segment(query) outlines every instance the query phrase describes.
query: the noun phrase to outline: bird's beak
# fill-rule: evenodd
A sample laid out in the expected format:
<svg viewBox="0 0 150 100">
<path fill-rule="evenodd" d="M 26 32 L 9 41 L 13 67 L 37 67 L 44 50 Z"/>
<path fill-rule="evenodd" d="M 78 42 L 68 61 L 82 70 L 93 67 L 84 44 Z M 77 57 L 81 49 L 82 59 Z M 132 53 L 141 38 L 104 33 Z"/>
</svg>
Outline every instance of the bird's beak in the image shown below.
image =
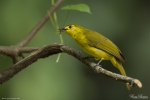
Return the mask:
<svg viewBox="0 0 150 100">
<path fill-rule="evenodd" d="M 63 32 L 68 29 L 63 28 L 60 28 L 59 31 L 61 35 L 61 32 Z"/>
</svg>

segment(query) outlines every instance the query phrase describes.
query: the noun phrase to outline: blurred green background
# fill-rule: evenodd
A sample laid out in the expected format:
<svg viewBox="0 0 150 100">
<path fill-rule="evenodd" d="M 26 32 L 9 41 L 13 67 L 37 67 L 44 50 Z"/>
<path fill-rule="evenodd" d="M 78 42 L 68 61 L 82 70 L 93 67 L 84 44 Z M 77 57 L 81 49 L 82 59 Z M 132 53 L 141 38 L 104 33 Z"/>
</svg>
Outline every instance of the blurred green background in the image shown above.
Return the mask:
<svg viewBox="0 0 150 100">
<path fill-rule="evenodd" d="M 150 26 L 150 1 L 148 0 L 91 0 L 66 0 L 57 11 L 58 17 L 58 21 L 61 28 L 67 15 L 67 11 L 59 9 L 66 5 L 72 4 L 85 3 L 90 6 L 92 15 L 76 11 L 71 11 L 69 18 L 67 20 L 66 25 L 68 24 L 75 23 L 87 28 L 93 30 L 97 31 L 104 35 L 114 42 L 121 50 L 127 60 L 123 65 L 126 71 L 128 76 L 139 79 L 143 83 L 143 87 L 141 89 L 137 88 L 132 88 L 131 92 L 128 92 L 124 83 L 123 82 L 119 82 L 105 76 L 96 74 L 93 70 L 80 62 L 71 56 L 64 53 L 62 54 L 59 62 L 57 64 L 56 61 L 57 55 L 51 56 L 47 58 L 38 60 L 38 61 L 20 72 L 11 79 L 3 84 L 0 85 L 0 98 L 20 98 L 20 100 L 116 100 L 114 99 L 123 100 L 132 100 L 131 95 L 137 96 L 141 94 L 148 97 L 148 100 L 150 97 L 150 91 L 149 87 L 150 81 Z M 27 34 L 39 21 L 43 17 L 47 11 L 51 6 L 51 0 L 0 0 L 0 46 L 9 46 L 13 45 L 17 43 L 24 38 Z M 41 47 L 53 43 L 60 43 L 59 36 L 53 32 L 54 30 L 50 21 L 48 21 L 44 26 L 32 40 L 27 46 Z M 71 37 L 63 33 L 64 43 L 68 46 L 73 48 L 79 51 L 85 56 L 88 54 L 84 53 Z M 12 62 L 10 58 L 4 55 L 0 55 L 0 69 L 1 71 L 11 66 Z M 120 73 L 109 61 L 104 61 L 101 63 L 104 68 L 113 72 Z"/>
</svg>

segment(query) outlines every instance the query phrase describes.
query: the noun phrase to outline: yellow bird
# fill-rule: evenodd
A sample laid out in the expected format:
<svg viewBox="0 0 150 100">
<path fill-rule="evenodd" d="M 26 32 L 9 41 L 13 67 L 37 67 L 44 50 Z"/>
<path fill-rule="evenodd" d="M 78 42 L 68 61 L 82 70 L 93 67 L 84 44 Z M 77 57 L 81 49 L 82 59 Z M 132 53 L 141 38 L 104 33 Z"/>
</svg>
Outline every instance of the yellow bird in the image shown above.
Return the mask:
<svg viewBox="0 0 150 100">
<path fill-rule="evenodd" d="M 96 64 L 99 65 L 102 60 L 110 60 L 113 65 L 114 66 L 119 69 L 122 75 L 126 76 L 126 74 L 124 68 L 123 69 L 122 62 L 126 61 L 125 60 L 125 59 L 118 47 L 111 41 L 107 38 L 99 33 L 92 30 L 87 29 L 80 26 L 80 25 L 75 24 L 72 24 L 68 25 L 64 28 L 60 29 L 60 31 L 64 31 L 72 37 L 85 52 L 92 56 L 97 60 L 99 60 L 100 61 Z M 127 85 L 127 89 L 130 90 L 130 88 L 128 84 L 125 85 Z"/>
</svg>

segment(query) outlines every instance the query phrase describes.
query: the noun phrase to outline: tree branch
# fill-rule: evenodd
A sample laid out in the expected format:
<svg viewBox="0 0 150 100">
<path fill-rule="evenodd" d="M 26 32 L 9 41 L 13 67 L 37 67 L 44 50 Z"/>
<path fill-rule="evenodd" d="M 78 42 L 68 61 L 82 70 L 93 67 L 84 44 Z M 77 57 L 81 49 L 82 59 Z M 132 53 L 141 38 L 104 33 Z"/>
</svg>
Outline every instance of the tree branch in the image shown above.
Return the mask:
<svg viewBox="0 0 150 100">
<path fill-rule="evenodd" d="M 17 46 L 25 46 L 29 41 L 30 43 L 30 41 L 34 36 L 42 27 L 48 20 L 49 18 L 49 16 L 47 12 L 46 14 L 40 21 L 30 32 L 24 39 L 17 44 Z M 62 4 L 64 0 L 58 0 L 49 10 L 50 15 L 52 15 L 55 10 Z"/>
<path fill-rule="evenodd" d="M 13 63 L 14 63 L 18 62 L 18 58 L 20 55 L 23 59 L 25 57 L 21 54 L 25 53 L 29 53 L 34 51 L 38 49 L 37 47 L 25 47 L 11 46 L 0 46 L 0 54 L 6 55 L 12 58 L 13 59 Z"/>
<path fill-rule="evenodd" d="M 83 59 L 83 58 L 80 53 L 80 52 L 77 51 L 62 44 L 55 44 L 57 43 L 46 46 L 43 47 L 38 49 L 39 50 L 35 51 L 29 56 L 20 61 L 9 68 L 4 70 L 0 72 L 0 82 L 1 84 L 7 81 L 23 69 L 27 67 L 31 64 L 38 60 L 38 59 L 47 57 L 55 54 L 62 53 L 66 53 L 74 57 L 85 64 L 89 66 L 97 72 L 97 73 L 102 74 L 115 79 L 116 80 L 121 81 L 126 83 L 130 83 L 128 84 L 133 87 L 134 86 L 136 86 L 140 88 L 142 87 L 142 83 L 137 79 L 132 78 L 127 76 L 123 76 L 119 74 L 114 73 L 104 69 L 102 67 L 98 66 L 94 69 L 94 67 L 96 64 L 92 62 L 88 59 Z"/>
<path fill-rule="evenodd" d="M 49 16 L 46 12 L 46 14 L 39 22 L 29 33 L 23 40 L 18 43 L 19 44 L 14 45 L 7 47 L 9 46 L 0 46 L 0 54 L 3 54 L 8 56 L 12 58 L 14 65 L 17 61 L 18 63 L 18 58 L 19 56 L 23 58 L 24 58 L 23 53 L 29 53 L 37 49 L 37 48 L 26 47 L 26 48 L 22 46 L 24 46 L 28 43 L 30 42 L 30 41 L 35 35 L 42 27 L 48 20 L 49 18 Z M 58 0 L 49 10 L 50 15 L 52 15 L 55 10 L 62 4 L 64 0 Z"/>
</svg>

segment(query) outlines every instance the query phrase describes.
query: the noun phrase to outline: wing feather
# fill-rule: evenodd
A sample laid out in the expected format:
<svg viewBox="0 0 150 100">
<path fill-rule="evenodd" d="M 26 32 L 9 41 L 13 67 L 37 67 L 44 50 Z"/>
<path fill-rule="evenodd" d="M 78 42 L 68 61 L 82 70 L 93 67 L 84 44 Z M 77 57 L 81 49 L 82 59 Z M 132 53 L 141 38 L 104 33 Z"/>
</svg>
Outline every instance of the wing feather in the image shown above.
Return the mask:
<svg viewBox="0 0 150 100">
<path fill-rule="evenodd" d="M 105 51 L 110 54 L 114 56 L 123 62 L 125 61 L 125 59 L 122 54 L 118 47 L 111 41 L 109 39 L 102 35 L 97 32 L 93 31 L 86 29 L 88 30 L 84 30 L 87 32 L 83 32 L 87 35 L 85 35 L 88 42 L 88 45 L 99 49 Z M 94 36 L 91 34 L 92 32 L 94 35 Z"/>
</svg>

